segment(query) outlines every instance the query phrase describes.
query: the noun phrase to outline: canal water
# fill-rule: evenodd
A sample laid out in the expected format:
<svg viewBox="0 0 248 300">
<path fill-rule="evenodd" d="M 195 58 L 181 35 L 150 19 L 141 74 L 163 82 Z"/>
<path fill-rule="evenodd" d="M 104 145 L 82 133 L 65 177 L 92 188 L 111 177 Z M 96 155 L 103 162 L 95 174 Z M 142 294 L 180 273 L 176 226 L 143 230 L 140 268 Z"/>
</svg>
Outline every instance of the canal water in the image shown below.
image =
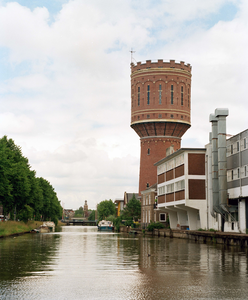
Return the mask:
<svg viewBox="0 0 248 300">
<path fill-rule="evenodd" d="M 248 252 L 235 247 L 227 247 L 216 245 L 197 244 L 188 240 L 128 235 L 98 232 L 96 227 L 68 226 L 61 228 L 59 232 L 44 234 L 28 234 L 16 237 L 0 239 L 0 299 L 96 299 L 133 299 L 137 300 L 149 299 L 248 299 Z"/>
</svg>

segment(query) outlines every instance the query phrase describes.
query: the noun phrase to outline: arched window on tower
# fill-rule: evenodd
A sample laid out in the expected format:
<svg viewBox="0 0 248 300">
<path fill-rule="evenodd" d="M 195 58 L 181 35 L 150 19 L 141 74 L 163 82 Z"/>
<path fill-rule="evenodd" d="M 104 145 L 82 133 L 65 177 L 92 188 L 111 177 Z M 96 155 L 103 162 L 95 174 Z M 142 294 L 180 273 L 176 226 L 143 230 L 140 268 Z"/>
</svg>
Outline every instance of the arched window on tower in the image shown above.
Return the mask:
<svg viewBox="0 0 248 300">
<path fill-rule="evenodd" d="M 160 83 L 159 88 L 159 104 L 162 104 L 162 86 Z"/>
<path fill-rule="evenodd" d="M 140 87 L 138 87 L 138 106 L 140 106 Z"/>
<path fill-rule="evenodd" d="M 171 85 L 171 104 L 173 104 L 173 96 L 174 90 L 173 89 L 173 85 Z"/>
<path fill-rule="evenodd" d="M 183 105 L 183 86 L 181 86 L 181 105 Z"/>
<path fill-rule="evenodd" d="M 147 88 L 147 103 L 149 106 L 150 102 L 150 85 L 148 85 Z"/>
</svg>

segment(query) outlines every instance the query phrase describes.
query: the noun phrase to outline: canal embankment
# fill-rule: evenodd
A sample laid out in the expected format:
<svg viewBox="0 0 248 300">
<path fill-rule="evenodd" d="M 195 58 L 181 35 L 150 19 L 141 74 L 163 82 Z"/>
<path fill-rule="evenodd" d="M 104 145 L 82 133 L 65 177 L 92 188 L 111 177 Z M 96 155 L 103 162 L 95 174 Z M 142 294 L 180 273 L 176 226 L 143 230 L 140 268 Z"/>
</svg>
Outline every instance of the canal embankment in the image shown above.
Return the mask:
<svg viewBox="0 0 248 300">
<path fill-rule="evenodd" d="M 186 239 L 201 243 L 221 244 L 233 246 L 248 247 L 248 234 L 234 233 L 227 232 L 211 231 L 207 231 L 203 230 L 201 231 L 183 230 L 161 229 L 155 229 L 152 231 L 148 231 L 143 229 L 126 227 L 122 226 L 120 231 L 123 232 L 135 234 L 143 234 L 149 236 L 165 237 L 174 238 Z"/>
<path fill-rule="evenodd" d="M 28 233 L 33 230 L 38 228 L 39 227 L 43 224 L 43 222 L 37 221 L 29 221 L 26 223 L 19 221 L 3 221 L 5 222 L 0 222 L 0 238 L 18 235 Z"/>
</svg>

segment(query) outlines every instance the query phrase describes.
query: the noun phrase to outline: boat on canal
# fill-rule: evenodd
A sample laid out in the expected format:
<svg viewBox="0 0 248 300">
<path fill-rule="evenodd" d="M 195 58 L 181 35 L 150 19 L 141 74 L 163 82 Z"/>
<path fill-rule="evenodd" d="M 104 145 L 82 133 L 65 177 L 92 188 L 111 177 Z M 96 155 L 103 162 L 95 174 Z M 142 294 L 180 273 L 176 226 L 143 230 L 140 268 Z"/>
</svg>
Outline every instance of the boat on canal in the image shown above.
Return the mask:
<svg viewBox="0 0 248 300">
<path fill-rule="evenodd" d="M 112 231 L 114 230 L 114 226 L 112 222 L 111 221 L 101 220 L 103 221 L 99 221 L 98 226 L 98 231 Z"/>
</svg>

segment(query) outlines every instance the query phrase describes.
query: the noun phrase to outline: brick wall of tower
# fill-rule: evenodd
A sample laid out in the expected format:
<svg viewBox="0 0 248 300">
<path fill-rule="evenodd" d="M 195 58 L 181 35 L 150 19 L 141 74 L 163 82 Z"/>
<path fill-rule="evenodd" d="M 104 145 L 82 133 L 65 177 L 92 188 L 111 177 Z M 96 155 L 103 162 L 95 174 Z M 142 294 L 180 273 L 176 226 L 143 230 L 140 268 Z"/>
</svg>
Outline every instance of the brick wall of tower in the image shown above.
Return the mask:
<svg viewBox="0 0 248 300">
<path fill-rule="evenodd" d="M 191 105 L 191 69 L 190 65 L 186 65 L 182 62 L 176 65 L 175 61 L 165 62 L 158 60 L 158 62 L 154 63 L 147 61 L 143 64 L 132 65 L 131 84 L 131 125 L 140 123 L 146 121 L 150 122 L 154 121 L 163 122 L 177 122 L 190 125 L 191 119 L 190 115 Z M 171 103 L 171 86 L 173 86 L 173 103 Z M 148 85 L 149 87 L 149 105 L 148 102 Z"/>
<path fill-rule="evenodd" d="M 174 151 L 180 149 L 181 145 L 181 139 L 171 139 L 163 137 L 158 138 L 145 138 L 140 140 L 140 171 L 139 190 L 140 192 L 145 190 L 148 182 L 150 186 L 157 182 L 157 169 L 153 164 L 162 159 L 166 156 L 166 151 L 170 146 L 174 146 Z"/>
<path fill-rule="evenodd" d="M 150 185 L 156 183 L 157 176 L 154 164 L 166 156 L 166 149 L 174 144 L 174 151 L 179 150 L 181 138 L 191 125 L 191 118 L 190 114 L 191 108 L 191 66 L 183 62 L 177 63 L 173 60 L 166 62 L 159 60 L 155 62 L 148 60 L 144 63 L 138 62 L 136 65 L 131 63 L 131 126 L 140 137 L 141 145 L 139 193 L 146 188 L 147 181 Z M 147 152 L 150 148 L 150 153 Z"/>
</svg>

